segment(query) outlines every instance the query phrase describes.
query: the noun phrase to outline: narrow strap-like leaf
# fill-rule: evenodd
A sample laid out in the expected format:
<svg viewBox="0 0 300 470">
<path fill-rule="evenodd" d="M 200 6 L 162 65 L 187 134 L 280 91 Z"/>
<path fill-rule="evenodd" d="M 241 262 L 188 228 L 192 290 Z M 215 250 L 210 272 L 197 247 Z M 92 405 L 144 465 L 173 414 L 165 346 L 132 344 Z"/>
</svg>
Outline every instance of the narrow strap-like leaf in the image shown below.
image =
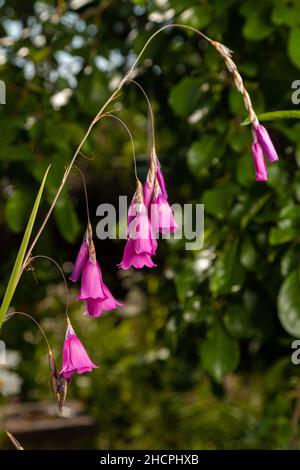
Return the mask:
<svg viewBox="0 0 300 470">
<path fill-rule="evenodd" d="M 3 300 L 0 310 L 0 329 L 3 322 L 18 283 L 22 266 L 24 259 L 26 251 L 33 227 L 36 217 L 40 203 L 45 183 L 48 173 L 50 166 L 49 166 L 46 171 L 44 176 L 40 187 L 28 222 L 18 254 L 6 289 Z"/>
<path fill-rule="evenodd" d="M 271 121 L 279 119 L 300 119 L 300 110 L 284 110 L 280 111 L 268 112 L 257 115 L 258 120 L 261 121 Z M 246 125 L 250 124 L 250 122 L 249 117 L 242 122 L 242 125 Z"/>
</svg>

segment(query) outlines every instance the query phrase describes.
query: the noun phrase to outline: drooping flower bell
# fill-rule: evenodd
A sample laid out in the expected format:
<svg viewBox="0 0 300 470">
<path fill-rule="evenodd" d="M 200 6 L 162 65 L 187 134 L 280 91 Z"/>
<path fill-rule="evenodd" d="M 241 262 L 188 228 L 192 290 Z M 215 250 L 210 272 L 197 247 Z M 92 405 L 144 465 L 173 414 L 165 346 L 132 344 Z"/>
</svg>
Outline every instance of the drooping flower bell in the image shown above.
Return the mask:
<svg viewBox="0 0 300 470">
<path fill-rule="evenodd" d="M 154 233 L 160 232 L 165 235 L 169 233 L 173 233 L 179 228 L 175 220 L 173 211 L 172 210 L 167 199 L 166 199 L 161 190 L 158 180 L 156 180 L 155 185 L 154 194 L 154 198 L 151 205 L 151 212 L 150 216 L 151 224 Z"/>
<path fill-rule="evenodd" d="M 81 374 L 92 371 L 95 368 L 99 368 L 91 360 L 81 342 L 76 335 L 71 324 L 69 318 L 67 321 L 67 327 L 65 340 L 63 348 L 62 368 L 59 374 L 69 381 L 70 381 L 74 373 Z"/>
<path fill-rule="evenodd" d="M 257 121 L 253 126 L 253 134 L 254 140 L 252 146 L 252 155 L 256 176 L 256 180 L 264 182 L 268 180 L 267 169 L 264 156 L 266 156 L 269 162 L 273 163 L 279 160 L 278 156 L 271 139 L 265 127 L 263 126 Z"/>
<path fill-rule="evenodd" d="M 89 257 L 89 241 L 92 240 L 92 229 L 90 224 L 89 223 L 81 246 L 75 261 L 73 269 L 71 275 L 69 279 L 73 282 L 77 282 L 79 280 L 84 266 Z"/>
<path fill-rule="evenodd" d="M 156 154 L 155 149 L 153 149 L 151 155 L 150 167 L 147 180 L 153 181 L 153 189 L 154 197 L 151 204 L 150 210 L 149 208 L 151 225 L 152 229 L 155 234 L 160 232 L 164 235 L 175 232 L 179 228 L 175 220 L 173 212 L 169 204 L 167 191 L 160 163 Z M 145 186 L 144 188 L 144 195 L 145 193 Z"/>
<path fill-rule="evenodd" d="M 89 257 L 83 267 L 81 277 L 81 287 L 78 299 L 81 300 L 98 299 L 103 300 L 107 297 L 104 292 L 104 287 L 101 270 L 96 258 L 94 245 L 92 240 L 89 245 Z"/>
<path fill-rule="evenodd" d="M 156 266 L 153 262 L 151 256 L 155 255 L 157 247 L 157 243 L 148 217 L 148 212 L 144 202 L 142 185 L 138 180 L 137 187 L 133 200 L 134 209 L 136 214 L 134 218 L 128 220 L 127 235 L 127 241 L 125 247 L 122 262 L 118 265 L 122 269 L 129 269 L 130 267 L 141 268 L 145 266 L 152 268 Z"/>
<path fill-rule="evenodd" d="M 106 296 L 107 297 L 103 300 L 99 299 L 89 299 L 86 301 L 87 311 L 88 315 L 94 317 L 100 317 L 103 312 L 104 311 L 108 311 L 116 309 L 114 308 L 120 307 L 124 305 L 124 303 L 119 301 L 115 299 L 105 284 L 103 282 L 103 291 Z"/>
<path fill-rule="evenodd" d="M 168 198 L 168 194 L 167 194 L 165 182 L 161 168 L 161 165 L 156 155 L 156 176 L 161 192 L 161 193 L 166 201 Z"/>
<path fill-rule="evenodd" d="M 262 148 L 269 161 L 271 163 L 275 162 L 279 160 L 278 156 L 271 139 L 265 127 L 260 124 L 258 124 L 254 129 L 256 136 L 256 137 Z"/>
<path fill-rule="evenodd" d="M 89 253 L 88 244 L 87 240 L 84 240 L 81 246 L 74 264 L 73 270 L 69 279 L 73 282 L 77 282 L 79 280 L 84 265 L 88 259 Z"/>
<path fill-rule="evenodd" d="M 75 283 L 81 276 L 81 286 L 78 299 L 86 302 L 87 312 L 90 316 L 96 317 L 101 315 L 104 310 L 112 310 L 118 306 L 122 306 L 124 304 L 116 300 L 112 295 L 105 283 L 103 282 L 101 270 L 96 258 L 96 252 L 93 240 L 92 228 L 89 224 L 82 244 L 75 262 L 72 274 L 70 278 Z"/>
<path fill-rule="evenodd" d="M 261 182 L 267 181 L 268 177 L 266 165 L 264 157 L 264 153 L 262 148 L 259 142 L 253 142 L 252 147 L 252 155 L 256 176 L 256 181 Z"/>
</svg>

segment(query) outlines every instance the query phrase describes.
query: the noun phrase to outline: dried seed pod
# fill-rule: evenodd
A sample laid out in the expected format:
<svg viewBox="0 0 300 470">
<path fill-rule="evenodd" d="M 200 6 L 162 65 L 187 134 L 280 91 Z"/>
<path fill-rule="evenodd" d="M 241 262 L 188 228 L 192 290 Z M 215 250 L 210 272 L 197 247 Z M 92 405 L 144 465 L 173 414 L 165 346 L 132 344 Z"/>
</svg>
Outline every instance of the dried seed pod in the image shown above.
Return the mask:
<svg viewBox="0 0 300 470">
<path fill-rule="evenodd" d="M 57 378 L 51 374 L 50 378 L 50 382 L 52 391 L 55 398 L 56 400 L 57 390 Z"/>
<path fill-rule="evenodd" d="M 57 381 L 56 394 L 56 398 L 60 412 L 62 412 L 64 404 L 66 399 L 67 393 L 67 388 L 68 384 L 67 379 L 64 378 L 63 375 L 59 375 Z"/>
<path fill-rule="evenodd" d="M 19 442 L 10 432 L 6 431 L 6 433 L 8 437 L 14 446 L 17 450 L 24 450 L 24 449 L 20 444 Z"/>
<path fill-rule="evenodd" d="M 56 400 L 57 388 L 57 381 L 58 375 L 55 360 L 52 354 L 51 350 L 49 350 L 48 355 L 49 366 L 51 374 L 50 378 L 51 388 L 55 398 Z"/>
<path fill-rule="evenodd" d="M 57 378 L 57 370 L 55 360 L 54 358 L 51 350 L 50 349 L 48 353 L 49 367 L 52 375 Z"/>
</svg>

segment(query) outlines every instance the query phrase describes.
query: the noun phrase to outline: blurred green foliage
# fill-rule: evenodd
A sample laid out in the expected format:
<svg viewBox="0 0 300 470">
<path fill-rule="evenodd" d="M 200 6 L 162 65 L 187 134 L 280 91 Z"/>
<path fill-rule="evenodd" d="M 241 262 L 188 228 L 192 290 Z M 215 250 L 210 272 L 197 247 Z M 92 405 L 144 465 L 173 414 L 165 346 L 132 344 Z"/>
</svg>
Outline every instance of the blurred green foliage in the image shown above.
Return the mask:
<svg viewBox="0 0 300 470">
<path fill-rule="evenodd" d="M 291 436 L 290 422 L 300 368 L 291 364 L 291 341 L 300 335 L 299 263 L 300 255 L 300 121 L 288 119 L 276 120 L 268 126 L 281 160 L 269 169 L 269 183 L 256 184 L 250 154 L 251 132 L 248 126 L 240 126 L 246 117 L 241 97 L 235 90 L 220 56 L 193 33 L 169 28 L 152 42 L 140 63 L 137 78 L 151 98 L 155 112 L 157 147 L 172 202 L 205 203 L 205 245 L 201 251 L 185 251 L 184 241 L 159 242 L 158 269 L 124 273 L 117 270 L 124 242 L 96 240 L 96 249 L 105 280 L 116 295 L 126 300 L 126 308 L 98 319 L 82 317 L 83 307 L 75 301 L 77 287 L 70 286 L 73 300 L 70 312 L 76 331 L 101 369 L 73 381 L 69 395 L 83 399 L 98 422 L 98 438 L 92 445 L 102 448 L 179 448 L 202 449 L 252 448 L 289 448 Z M 257 113 L 297 108 L 291 102 L 292 82 L 300 77 L 300 0 L 268 0 L 258 3 L 248 0 L 89 1 L 76 10 L 66 2 L 1 1 L 1 78 L 7 86 L 7 104 L 0 107 L 1 227 L 1 293 L 5 288 L 36 191 L 47 166 L 52 163 L 40 220 L 52 199 L 66 165 L 92 119 L 151 34 L 168 21 L 189 24 L 231 48 Z M 134 185 L 131 150 L 126 133 L 117 123 L 105 119 L 98 124 L 83 149 L 79 164 L 87 179 L 93 226 L 97 223 L 96 208 L 102 202 L 116 203 L 119 194 L 133 195 Z M 31 272 L 24 274 L 14 300 L 14 307 L 34 315 L 46 330 L 57 357 L 60 353 L 64 332 L 64 291 L 59 272 L 44 260 L 35 264 L 36 284 Z M 69 273 L 86 224 L 84 195 L 80 179 L 74 171 L 35 252 L 54 257 Z M 6 323 L 2 334 L 9 347 L 23 352 L 19 372 L 24 381 L 21 396 L 24 401 L 52 398 L 48 383 L 46 349 L 37 330 L 25 320 L 17 318 Z M 129 84 L 113 107 L 121 109 L 119 113 L 133 133 L 137 152 L 139 176 L 144 179 L 147 171 L 147 106 L 140 90 Z"/>
</svg>

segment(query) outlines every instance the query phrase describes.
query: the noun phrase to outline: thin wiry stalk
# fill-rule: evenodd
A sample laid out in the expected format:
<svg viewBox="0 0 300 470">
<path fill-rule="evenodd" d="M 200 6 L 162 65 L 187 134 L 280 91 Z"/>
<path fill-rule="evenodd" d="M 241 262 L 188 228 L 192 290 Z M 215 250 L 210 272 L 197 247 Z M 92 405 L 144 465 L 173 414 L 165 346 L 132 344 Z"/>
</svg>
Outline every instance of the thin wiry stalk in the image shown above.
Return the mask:
<svg viewBox="0 0 300 470">
<path fill-rule="evenodd" d="M 56 363 L 47 337 L 43 329 L 39 323 L 34 317 L 27 313 L 20 311 L 16 311 L 10 313 L 5 316 L 4 323 L 13 317 L 13 316 L 18 315 L 28 318 L 35 323 L 38 327 L 47 345 L 48 351 L 48 357 L 49 367 L 51 375 L 50 374 L 51 380 L 51 385 L 52 391 L 56 400 L 60 411 L 62 410 L 63 403 L 65 399 L 65 393 L 63 398 L 62 398 L 58 389 L 58 383 L 59 375 L 57 371 Z M 66 312 L 67 323 L 69 320 L 68 316 Z M 16 442 L 15 444 L 11 438 L 12 442 L 17 446 L 18 442 Z M 66 387 L 66 383 L 62 384 Z M 66 388 L 64 388 L 64 389 L 66 393 Z M 21 450 L 23 449 L 18 449 Z"/>
<path fill-rule="evenodd" d="M 95 159 L 95 157 L 89 157 L 85 155 L 81 150 L 79 153 L 80 157 L 81 156 L 87 160 L 90 160 L 91 161 Z"/>
<path fill-rule="evenodd" d="M 60 272 L 60 273 L 62 276 L 65 288 L 66 298 L 66 304 L 65 313 L 67 317 L 70 301 L 69 291 L 67 283 L 66 278 L 62 269 L 58 263 L 52 258 L 48 256 L 44 255 L 37 255 L 33 257 L 32 257 L 28 260 L 28 264 L 30 267 L 30 265 L 34 260 L 39 259 L 46 259 L 51 261 L 52 262 L 53 262 Z"/>
<path fill-rule="evenodd" d="M 26 254 L 20 275 L 24 271 L 33 250 L 49 219 L 72 168 L 73 165 L 83 145 L 90 134 L 94 126 L 99 120 L 107 108 L 119 95 L 122 88 L 131 76 L 147 47 L 156 36 L 163 31 L 169 28 L 173 28 L 186 29 L 192 31 L 203 38 L 217 50 L 221 54 L 224 59 L 228 69 L 232 75 L 236 86 L 243 96 L 246 108 L 249 114 L 250 121 L 254 127 L 257 122 L 257 118 L 253 108 L 249 94 L 245 88 L 241 77 L 235 64 L 232 59 L 230 50 L 225 46 L 218 42 L 213 40 L 197 29 L 187 25 L 174 23 L 172 24 L 164 25 L 149 37 L 133 64 L 120 82 L 116 89 L 103 105 L 95 117 L 90 124 L 82 140 L 79 144 L 69 164 L 66 169 L 61 182 L 51 205 L 43 221 Z"/>
<path fill-rule="evenodd" d="M 87 213 L 87 222 L 89 226 L 90 224 L 90 217 L 89 206 L 87 188 L 86 181 L 83 173 L 79 167 L 75 165 L 74 164 L 73 169 L 77 170 L 81 178 L 83 184 L 85 196 L 86 209 Z"/>
<path fill-rule="evenodd" d="M 150 100 L 146 92 L 142 86 L 136 81 L 132 79 L 128 79 L 128 83 L 132 83 L 136 85 L 142 92 L 147 102 L 148 106 L 149 113 L 151 126 L 151 132 L 152 140 L 150 148 L 152 149 L 155 148 L 155 132 L 154 115 Z"/>
<path fill-rule="evenodd" d="M 136 180 L 139 181 L 137 173 L 137 169 L 136 156 L 134 141 L 133 137 L 128 127 L 123 120 L 116 116 L 110 113 L 104 113 L 101 118 L 106 117 L 114 118 L 122 124 L 126 130 L 130 138 L 132 147 L 132 151 L 134 166 L 134 171 Z"/>
<path fill-rule="evenodd" d="M 43 329 L 36 319 L 29 314 L 21 311 L 13 311 L 15 312 L 8 313 L 3 321 L 6 322 L 11 318 L 16 315 L 18 315 L 26 317 L 32 320 L 38 327 L 47 345 L 49 354 L 52 354 L 49 342 L 45 333 Z"/>
</svg>

